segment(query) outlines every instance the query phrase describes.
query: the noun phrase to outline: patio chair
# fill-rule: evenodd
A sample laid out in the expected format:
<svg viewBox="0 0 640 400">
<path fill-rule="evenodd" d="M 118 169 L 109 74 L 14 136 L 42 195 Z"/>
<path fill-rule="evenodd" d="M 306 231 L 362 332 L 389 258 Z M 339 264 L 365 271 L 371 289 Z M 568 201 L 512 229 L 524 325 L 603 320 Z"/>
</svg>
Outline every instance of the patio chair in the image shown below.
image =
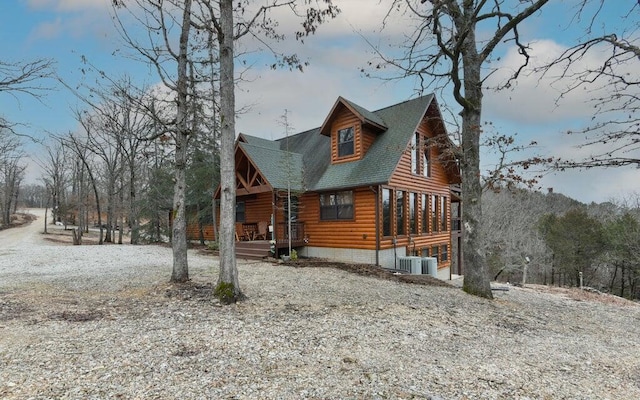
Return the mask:
<svg viewBox="0 0 640 400">
<path fill-rule="evenodd" d="M 258 230 L 256 234 L 255 239 L 267 240 L 268 228 L 269 223 L 265 221 L 261 221 L 259 222 L 258 223 Z"/>
</svg>

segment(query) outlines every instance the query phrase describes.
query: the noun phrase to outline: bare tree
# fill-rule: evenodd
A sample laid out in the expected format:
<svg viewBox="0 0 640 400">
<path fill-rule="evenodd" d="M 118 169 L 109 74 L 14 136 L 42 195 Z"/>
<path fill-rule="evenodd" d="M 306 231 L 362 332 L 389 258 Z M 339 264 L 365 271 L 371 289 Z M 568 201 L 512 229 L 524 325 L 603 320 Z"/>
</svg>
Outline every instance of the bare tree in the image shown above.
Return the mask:
<svg viewBox="0 0 640 400">
<path fill-rule="evenodd" d="M 234 250 L 233 222 L 235 199 L 235 177 L 233 155 L 233 147 L 235 139 L 234 58 L 234 43 L 244 36 L 251 36 L 269 47 L 267 41 L 281 40 L 284 36 L 276 32 L 277 22 L 269 18 L 269 11 L 279 8 L 289 8 L 297 15 L 301 15 L 302 31 L 295 34 L 297 39 L 314 32 L 318 24 L 338 12 L 329 0 L 277 1 L 261 6 L 254 6 L 249 2 L 234 3 L 230 1 L 189 0 L 181 2 L 171 0 L 135 1 L 136 6 L 143 14 L 136 18 L 132 8 L 127 8 L 138 22 L 150 31 L 159 33 L 157 41 L 154 35 L 149 35 L 150 44 L 143 45 L 134 39 L 122 19 L 116 19 L 125 40 L 144 60 L 152 64 L 175 101 L 175 113 L 169 121 L 161 121 L 165 131 L 174 134 L 175 152 L 175 179 L 173 221 L 173 242 L 174 256 L 173 281 L 184 281 L 188 279 L 188 270 L 186 252 L 185 179 L 189 139 L 192 134 L 188 119 L 191 102 L 198 101 L 198 95 L 190 90 L 188 69 L 189 65 L 213 68 L 217 67 L 220 75 L 220 111 L 219 115 L 221 134 L 221 171 L 222 189 L 220 232 L 221 256 L 220 276 L 218 286 L 228 288 L 224 290 L 230 296 L 221 296 L 225 302 L 234 302 L 241 297 L 238 281 Z M 280 56 L 277 64 L 301 69 L 303 63 L 294 55 Z M 309 7 L 299 14 L 295 3 L 307 5 L 323 3 L 324 7 Z M 213 76 L 212 68 L 209 73 L 202 72 L 192 75 L 198 80 Z M 213 65 L 212 48 L 218 45 L 218 66 Z M 129 5 L 114 0 L 116 12 Z M 174 32 L 179 32 L 176 49 Z M 209 35 L 199 35 L 207 31 Z"/>
<path fill-rule="evenodd" d="M 104 132 L 108 135 L 109 139 L 119 150 L 126 174 L 121 174 L 122 186 L 120 198 L 121 206 L 126 208 L 128 222 L 131 226 L 131 244 L 139 244 L 139 213 L 137 201 L 137 175 L 141 161 L 141 155 L 146 147 L 150 145 L 149 137 L 153 137 L 153 119 L 149 114 L 146 102 L 152 101 L 150 91 L 144 88 L 140 89 L 136 88 L 129 77 L 125 77 L 114 82 L 106 89 L 94 89 L 92 93 L 100 99 L 99 103 L 92 103 L 92 113 L 100 115 L 105 127 Z M 124 197 L 126 184 L 128 197 Z M 123 232 L 121 228 L 119 237 Z"/>
<path fill-rule="evenodd" d="M 194 99 L 189 90 L 189 78 L 187 68 L 190 57 L 194 57 L 200 52 L 191 46 L 190 39 L 192 24 L 192 0 L 178 1 L 162 0 L 136 1 L 129 5 L 114 0 L 113 4 L 116 11 L 116 20 L 123 38 L 132 49 L 147 62 L 151 63 L 165 86 L 170 92 L 175 104 L 174 113 L 171 119 L 158 121 L 164 128 L 162 134 L 169 131 L 173 136 L 175 148 L 174 191 L 172 227 L 173 266 L 171 282 L 184 282 L 189 280 L 187 254 L 185 200 L 186 184 L 185 170 L 187 161 L 187 154 L 190 132 L 188 123 L 189 105 Z M 121 10 L 126 10 L 149 31 L 149 43 L 145 45 L 137 41 L 128 31 L 128 27 L 118 15 Z M 173 27 L 178 27 L 179 38 L 176 50 L 172 33 Z M 155 39 L 151 32 L 157 32 L 159 39 Z M 132 10 L 132 6 L 137 7 L 141 14 L 137 14 L 137 10 Z M 152 113 L 156 117 L 160 114 Z M 174 69 L 169 69 L 171 65 Z"/>
<path fill-rule="evenodd" d="M 632 2 L 618 4 L 610 2 L 605 4 L 604 0 L 592 0 L 596 10 L 594 14 L 583 16 L 589 23 L 585 30 L 584 37 L 574 46 L 567 49 L 549 63 L 538 68 L 543 77 L 562 83 L 563 89 L 557 104 L 562 105 L 563 98 L 576 90 L 587 91 L 591 94 L 591 104 L 593 108 L 593 118 L 584 128 L 567 133 L 584 136 L 587 138 L 579 147 L 592 149 L 592 153 L 588 158 L 580 159 L 555 160 L 555 167 L 559 169 L 572 168 L 617 167 L 631 165 L 640 166 L 640 156 L 637 152 L 640 148 L 640 75 L 637 71 L 640 66 L 640 47 L 638 43 L 640 32 L 640 3 Z M 601 14 L 611 13 L 604 7 L 611 7 L 623 10 L 623 16 L 613 24 L 606 25 L 599 20 Z"/>
<path fill-rule="evenodd" d="M 259 7 L 253 12 L 247 11 L 246 4 L 239 3 L 235 9 L 233 0 L 219 0 L 219 10 L 214 8 L 215 1 L 199 1 L 207 11 L 205 18 L 200 22 L 199 27 L 214 32 L 218 40 L 220 76 L 220 119 L 221 123 L 220 190 L 220 272 L 215 291 L 220 300 L 226 303 L 232 303 L 242 298 L 242 293 L 239 286 L 235 252 L 235 237 L 234 232 L 236 195 L 235 188 L 236 184 L 234 146 L 235 140 L 235 102 L 234 43 L 247 35 L 258 37 L 262 40 L 279 40 L 284 37 L 276 32 L 277 22 L 269 18 L 269 13 L 275 9 L 288 7 L 297 15 L 296 4 L 312 5 L 320 3 L 309 0 L 298 2 L 294 0 L 286 1 L 276 1 Z M 315 32 L 318 25 L 337 14 L 338 10 L 329 0 L 323 0 L 325 6 L 316 8 L 309 7 L 302 18 L 302 31 L 296 33 L 297 39 Z M 280 55 L 281 65 L 302 69 L 302 64 L 296 55 Z"/>
<path fill-rule="evenodd" d="M 482 191 L 480 164 L 480 138 L 482 127 L 483 86 L 492 70 L 489 64 L 498 46 L 506 40 L 517 47 L 523 61 L 520 69 L 515 71 L 505 85 L 510 85 L 511 81 L 517 78 L 529 59 L 528 47 L 520 38 L 519 25 L 547 4 L 548 0 L 531 0 L 515 2 L 476 0 L 422 0 L 418 3 L 411 0 L 394 0 L 391 12 L 397 9 L 404 10 L 417 19 L 417 27 L 405 44 L 404 56 L 400 58 L 390 58 L 379 52 L 381 59 L 379 66 L 391 65 L 400 69 L 403 77 L 416 77 L 422 89 L 438 87 L 447 89 L 461 108 L 461 147 L 458 154 L 462 174 L 463 218 L 465 230 L 464 245 L 465 274 L 463 288 L 468 293 L 492 299 L 486 264 L 486 257 L 482 250 L 482 209 L 481 205 Z M 482 25 L 482 40 L 476 36 Z"/>
<path fill-rule="evenodd" d="M 0 221 L 0 225 L 9 225 L 11 221 L 11 215 L 15 210 L 20 184 L 24 176 L 25 165 L 21 164 L 23 156 L 20 143 L 16 138 L 8 135 L 8 129 L 4 129 L 0 127 L 0 210 L 1 216 Z"/>
<path fill-rule="evenodd" d="M 52 223 L 63 222 L 66 205 L 66 186 L 68 178 L 67 173 L 68 169 L 66 164 L 65 149 L 61 143 L 55 141 L 54 145 L 46 146 L 47 159 L 38 162 L 43 170 L 43 180 L 48 191 L 51 201 L 46 204 L 52 208 Z M 46 232 L 46 214 L 45 216 L 45 234 Z"/>
<path fill-rule="evenodd" d="M 50 89 L 44 85 L 43 80 L 53 77 L 54 71 L 54 64 L 51 60 L 45 59 L 38 59 L 36 60 L 19 63 L 15 62 L 0 61 L 0 94 L 10 94 L 18 101 L 20 95 L 27 95 L 35 98 L 40 99 L 45 91 Z M 13 129 L 16 122 L 9 121 L 0 115 L 0 128 L 6 129 L 16 133 Z"/>
</svg>

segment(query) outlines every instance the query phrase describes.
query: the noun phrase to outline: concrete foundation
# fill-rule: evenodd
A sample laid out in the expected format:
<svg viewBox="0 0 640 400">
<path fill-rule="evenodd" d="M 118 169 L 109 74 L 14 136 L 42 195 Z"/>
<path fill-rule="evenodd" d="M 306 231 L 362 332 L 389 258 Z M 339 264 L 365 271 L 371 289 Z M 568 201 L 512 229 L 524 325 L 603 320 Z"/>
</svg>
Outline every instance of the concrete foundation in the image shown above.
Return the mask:
<svg viewBox="0 0 640 400">
<path fill-rule="evenodd" d="M 298 249 L 298 255 L 302 257 L 321 258 L 339 261 L 349 263 L 375 264 L 376 258 L 375 250 L 332 248 L 306 246 Z M 407 256 L 405 246 L 396 248 L 396 250 L 392 249 L 380 250 L 378 254 L 380 266 L 384 268 L 396 269 L 396 257 L 400 257 Z M 450 280 L 450 267 L 438 268 L 438 279 L 445 280 Z"/>
</svg>

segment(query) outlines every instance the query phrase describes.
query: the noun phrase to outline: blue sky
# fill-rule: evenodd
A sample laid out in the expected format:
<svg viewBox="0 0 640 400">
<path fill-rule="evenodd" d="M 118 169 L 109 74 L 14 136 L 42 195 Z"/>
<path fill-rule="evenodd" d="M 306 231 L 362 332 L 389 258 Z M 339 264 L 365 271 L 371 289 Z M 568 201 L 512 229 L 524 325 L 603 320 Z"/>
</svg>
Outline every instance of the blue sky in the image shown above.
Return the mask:
<svg viewBox="0 0 640 400">
<path fill-rule="evenodd" d="M 334 0 L 343 11 L 339 18 L 322 28 L 302 45 L 293 41 L 285 42 L 286 49 L 297 53 L 310 62 L 304 73 L 270 69 L 259 59 L 246 77 L 251 78 L 239 87 L 237 94 L 238 107 L 251 106 L 250 110 L 239 117 L 236 131 L 273 139 L 283 136 L 284 132 L 278 121 L 286 108 L 294 132 L 320 126 L 338 96 L 342 96 L 370 110 L 375 110 L 416 96 L 412 81 L 390 82 L 366 78 L 359 72 L 373 56 L 360 34 L 383 46 L 398 42 L 408 24 L 398 16 L 390 20 L 386 28 L 380 32 L 381 21 L 388 9 L 388 1 Z M 55 60 L 58 75 L 72 87 L 92 78 L 82 73 L 82 56 L 115 79 L 125 72 L 140 82 L 155 84 L 157 79 L 152 70 L 142 63 L 123 57 L 123 45 L 111 22 L 109 0 L 18 0 L 4 2 L 0 16 L 0 51 L 5 62 L 16 62 L 46 57 Z M 567 97 L 559 106 L 555 106 L 558 87 L 535 77 L 524 77 L 510 92 L 485 91 L 484 118 L 502 133 L 517 134 L 522 144 L 534 138 L 540 143 L 537 153 L 566 157 L 588 155 L 588 150 L 574 148 L 583 139 L 561 133 L 582 126 L 591 118 L 587 94 L 579 93 Z M 0 113 L 9 120 L 23 124 L 16 130 L 37 137 L 45 137 L 48 132 L 59 134 L 78 129 L 71 110 L 82 105 L 56 81 L 43 82 L 52 89 L 39 102 L 27 96 L 0 94 Z M 599 202 L 622 197 L 633 191 L 640 193 L 640 181 L 634 168 L 606 170 L 573 171 L 545 176 L 541 185 L 586 202 Z M 580 23 L 571 19 L 573 1 L 555 1 L 542 13 L 531 19 L 521 29 L 522 36 L 531 42 L 533 56 L 544 58 L 563 49 L 583 33 L 574 28 Z M 612 1 L 602 12 L 594 30 L 623 29 L 622 15 L 633 7 L 635 1 Z M 508 45 L 502 47 L 500 60 L 492 63 L 500 69 L 491 79 L 498 83 L 519 59 Z M 35 159 L 44 148 L 25 141 L 27 150 Z M 29 169 L 28 180 L 35 181 L 39 173 L 33 162 Z M 448 104 L 452 114 L 457 114 L 459 108 L 454 104 Z M 490 163 L 494 156 L 485 152 L 484 163 Z M 294 22 L 283 20 L 283 28 L 292 27 Z M 638 5 L 631 12 L 640 13 Z"/>
</svg>

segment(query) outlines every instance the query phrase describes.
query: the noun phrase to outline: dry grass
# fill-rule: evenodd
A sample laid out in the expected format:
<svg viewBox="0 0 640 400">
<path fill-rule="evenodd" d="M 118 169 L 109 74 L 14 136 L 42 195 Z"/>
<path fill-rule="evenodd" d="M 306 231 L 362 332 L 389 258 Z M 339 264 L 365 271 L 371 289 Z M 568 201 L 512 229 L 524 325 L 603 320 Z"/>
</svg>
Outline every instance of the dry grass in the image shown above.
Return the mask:
<svg viewBox="0 0 640 400">
<path fill-rule="evenodd" d="M 631 307 L 636 307 L 640 306 L 637 302 L 629 300 L 610 294 L 572 287 L 563 287 L 549 286 L 534 284 L 527 284 L 526 288 L 534 291 L 559 295 L 575 301 L 582 301 L 599 302 L 612 305 Z"/>
</svg>

